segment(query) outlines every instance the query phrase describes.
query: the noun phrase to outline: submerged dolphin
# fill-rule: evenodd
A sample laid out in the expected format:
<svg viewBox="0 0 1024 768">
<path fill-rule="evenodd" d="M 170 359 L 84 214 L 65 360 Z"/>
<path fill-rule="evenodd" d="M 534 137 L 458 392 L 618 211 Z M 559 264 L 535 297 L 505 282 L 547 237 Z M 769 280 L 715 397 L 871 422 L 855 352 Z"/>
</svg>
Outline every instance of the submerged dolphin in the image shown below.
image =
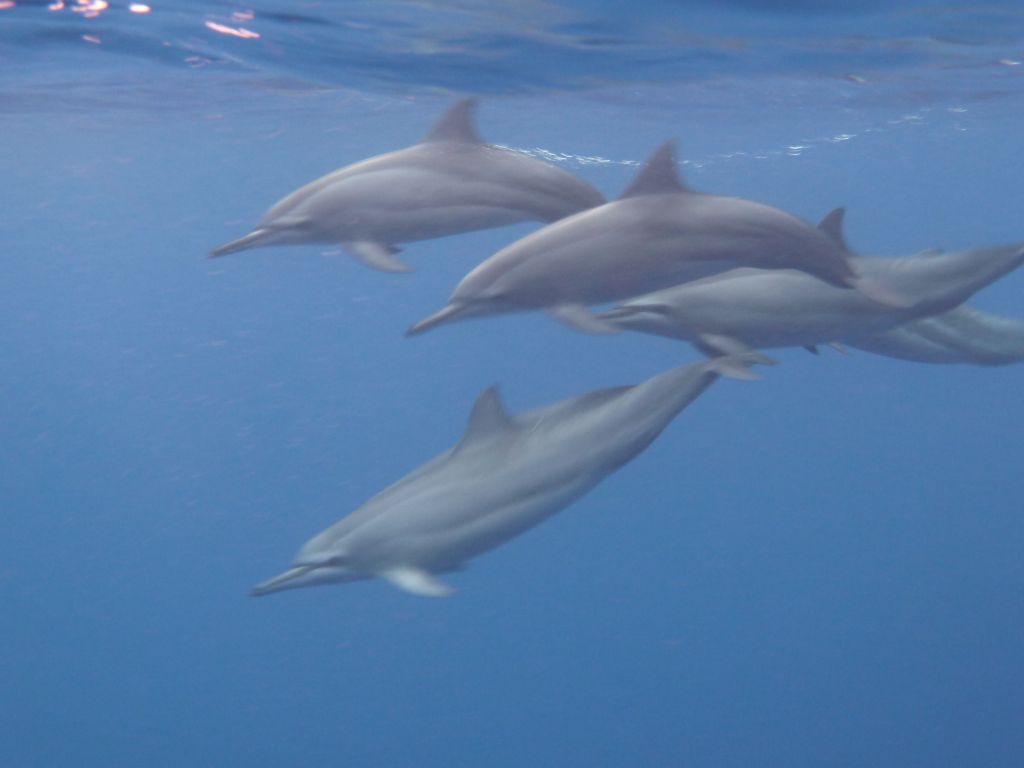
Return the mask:
<svg viewBox="0 0 1024 768">
<path fill-rule="evenodd" d="M 644 450 L 676 416 L 722 374 L 752 378 L 745 365 L 761 361 L 758 355 L 723 358 L 670 370 L 637 385 L 599 390 L 519 415 L 507 414 L 494 387 L 478 396 L 462 441 L 379 494 L 302 546 L 291 569 L 253 588 L 254 596 L 291 588 L 380 577 L 411 593 L 428 596 L 443 596 L 452 591 L 434 575 L 459 569 L 470 559 L 504 543 L 561 510 Z"/>
<path fill-rule="evenodd" d="M 839 289 L 796 270 L 739 269 L 631 299 L 600 315 L 600 319 L 617 327 L 690 341 L 709 354 L 731 354 L 745 349 L 797 346 L 811 347 L 830 342 L 851 343 L 915 320 L 952 310 L 982 288 L 1024 264 L 1024 245 L 1017 244 L 948 253 L 928 252 L 908 257 L 889 258 L 858 256 L 850 258 L 855 270 L 878 286 L 907 298 L 911 305 L 899 307 L 878 303 L 859 292 Z M 827 216 L 824 225 L 839 237 L 841 209 Z"/>
<path fill-rule="evenodd" d="M 658 148 L 619 199 L 551 224 L 502 249 L 471 271 L 456 288 L 445 308 L 409 328 L 410 336 L 457 319 L 542 308 L 581 331 L 611 333 L 618 328 L 593 316 L 586 306 L 625 299 L 738 267 L 797 268 L 839 287 L 856 286 L 889 303 L 902 303 L 901 297 L 887 295 L 856 275 L 841 240 L 783 211 L 751 201 L 697 193 L 685 187 L 677 174 L 671 141 Z"/>
<path fill-rule="evenodd" d="M 951 311 L 908 323 L 878 334 L 856 340 L 849 345 L 870 352 L 899 359 L 936 364 L 952 364 L 963 363 L 986 366 L 999 366 L 1024 361 L 1024 321 L 985 313 L 964 305 Z"/>
<path fill-rule="evenodd" d="M 400 244 L 533 220 L 550 222 L 605 202 L 601 194 L 586 182 L 559 168 L 517 152 L 486 145 L 478 137 L 470 121 L 474 101 L 467 99 L 453 105 L 422 141 L 410 147 L 355 163 L 309 183 L 273 205 L 250 234 L 214 249 L 211 256 L 220 256 L 251 248 L 280 244 L 339 244 L 364 264 L 383 271 L 402 272 L 412 269 L 394 257 Z"/>
</svg>

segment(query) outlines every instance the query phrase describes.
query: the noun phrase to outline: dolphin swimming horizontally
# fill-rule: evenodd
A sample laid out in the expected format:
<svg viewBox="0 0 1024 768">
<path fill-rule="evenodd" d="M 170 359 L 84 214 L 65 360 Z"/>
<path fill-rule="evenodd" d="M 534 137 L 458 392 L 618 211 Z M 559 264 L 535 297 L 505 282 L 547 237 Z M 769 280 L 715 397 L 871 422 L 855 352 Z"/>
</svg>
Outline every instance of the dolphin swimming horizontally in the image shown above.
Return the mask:
<svg viewBox="0 0 1024 768">
<path fill-rule="evenodd" d="M 670 142 L 659 147 L 620 198 L 546 226 L 499 251 L 471 271 L 456 288 L 445 308 L 409 328 L 409 336 L 458 319 L 542 308 L 577 329 L 597 333 L 615 332 L 618 328 L 595 317 L 586 306 L 625 299 L 741 266 L 798 269 L 843 288 L 856 287 L 887 303 L 904 304 L 902 297 L 891 295 L 857 275 L 839 238 L 783 211 L 751 201 L 696 193 L 681 184 Z"/>
<path fill-rule="evenodd" d="M 601 193 L 584 181 L 567 172 L 524 154 L 483 144 L 470 122 L 474 101 L 469 99 L 455 103 L 420 143 L 404 149 L 367 159 L 333 172 L 293 192 L 269 209 L 252 233 L 214 249 L 211 256 L 220 256 L 256 247 L 284 244 L 339 244 L 365 265 L 388 272 L 407 272 L 412 268 L 395 258 L 399 244 L 530 221 L 550 222 L 605 202 Z"/>
<path fill-rule="evenodd" d="M 852 257 L 851 262 L 858 273 L 912 302 L 906 308 L 881 304 L 856 291 L 838 289 L 797 270 L 738 269 L 634 298 L 598 316 L 601 320 L 622 328 L 690 341 L 709 354 L 728 354 L 748 349 L 799 346 L 808 347 L 831 342 L 852 343 L 918 319 L 953 310 L 980 289 L 1024 264 L 1024 245 L 1018 244 L 947 253 L 927 252 L 911 257 Z M 831 215 L 829 225 L 836 227 L 841 216 Z"/>
<path fill-rule="evenodd" d="M 1000 366 L 1024 361 L 1024 320 L 993 315 L 963 305 L 948 312 L 908 323 L 873 336 L 861 338 L 851 342 L 850 346 L 881 355 L 909 361 L 937 364 L 971 364 L 983 366 Z"/>
<path fill-rule="evenodd" d="M 467 561 L 506 542 L 566 507 L 645 449 L 677 415 L 721 375 L 752 378 L 745 366 L 760 361 L 759 355 L 723 358 L 669 370 L 638 385 L 598 390 L 519 415 L 508 415 L 494 387 L 478 396 L 462 441 L 377 495 L 354 512 L 305 543 L 290 569 L 254 588 L 253 595 L 312 585 L 382 578 L 407 591 L 424 596 L 445 596 L 452 590 L 435 576 L 461 568 Z"/>
</svg>

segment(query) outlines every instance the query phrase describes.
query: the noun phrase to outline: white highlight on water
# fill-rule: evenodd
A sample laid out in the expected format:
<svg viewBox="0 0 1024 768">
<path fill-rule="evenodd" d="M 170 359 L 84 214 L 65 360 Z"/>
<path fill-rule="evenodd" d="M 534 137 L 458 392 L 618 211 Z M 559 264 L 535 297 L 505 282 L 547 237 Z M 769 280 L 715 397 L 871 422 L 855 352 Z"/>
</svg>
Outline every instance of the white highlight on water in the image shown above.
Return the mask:
<svg viewBox="0 0 1024 768">
<path fill-rule="evenodd" d="M 844 133 L 804 140 L 781 147 L 750 151 L 736 151 L 710 154 L 703 157 L 682 160 L 681 165 L 701 168 L 740 158 L 752 158 L 758 160 L 765 160 L 784 156 L 799 157 L 808 151 L 820 147 L 851 142 L 865 135 L 910 126 L 920 125 L 928 120 L 926 113 L 934 110 L 926 108 L 917 113 L 903 114 L 877 125 L 867 127 L 859 133 Z M 519 147 L 497 144 L 495 146 L 541 159 L 553 163 L 576 167 L 599 166 L 639 166 L 644 161 L 633 159 L 616 159 L 597 156 L 560 152 L 540 147 Z M 960 106 L 951 106 L 941 110 L 954 115 L 968 113 L 968 108 Z M 955 123 L 951 129 L 960 132 L 967 130 L 961 125 Z"/>
</svg>

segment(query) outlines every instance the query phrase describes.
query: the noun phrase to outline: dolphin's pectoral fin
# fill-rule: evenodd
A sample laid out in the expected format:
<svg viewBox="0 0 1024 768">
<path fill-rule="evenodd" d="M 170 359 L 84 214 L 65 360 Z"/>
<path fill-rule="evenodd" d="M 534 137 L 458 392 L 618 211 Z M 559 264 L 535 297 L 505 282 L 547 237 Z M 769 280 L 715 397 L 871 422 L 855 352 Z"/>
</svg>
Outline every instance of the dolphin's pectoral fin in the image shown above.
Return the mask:
<svg viewBox="0 0 1024 768">
<path fill-rule="evenodd" d="M 412 272 L 413 268 L 393 256 L 401 250 L 397 247 L 382 243 L 371 241 L 354 241 L 342 243 L 343 247 L 362 263 L 371 268 L 386 272 L 397 273 Z"/>
<path fill-rule="evenodd" d="M 777 361 L 760 353 L 752 351 L 751 352 L 714 357 L 705 364 L 717 374 L 723 377 L 746 381 L 760 380 L 760 376 L 751 370 L 752 365 L 776 365 Z"/>
<path fill-rule="evenodd" d="M 717 334 L 700 334 L 694 344 L 698 350 L 712 358 L 716 364 L 715 369 L 722 376 L 742 380 L 757 380 L 761 377 L 749 369 L 754 364 L 775 365 L 777 361 L 752 349 L 748 345 L 736 338 Z"/>
<path fill-rule="evenodd" d="M 807 345 L 802 345 L 804 349 L 811 353 L 815 355 L 819 355 L 820 353 L 817 345 L 813 344 Z"/>
<path fill-rule="evenodd" d="M 714 357 L 737 354 L 745 354 L 753 351 L 749 345 L 737 338 L 721 334 L 698 334 L 695 345 L 700 351 L 709 356 Z"/>
<path fill-rule="evenodd" d="M 547 310 L 553 317 L 575 329 L 586 333 L 607 335 L 621 332 L 622 329 L 613 324 L 594 315 L 584 304 L 562 304 L 551 307 Z"/>
<path fill-rule="evenodd" d="M 427 597 L 447 597 L 454 593 L 454 589 L 440 581 L 424 570 L 409 566 L 404 566 L 383 571 L 378 575 L 400 589 L 415 595 Z"/>
</svg>

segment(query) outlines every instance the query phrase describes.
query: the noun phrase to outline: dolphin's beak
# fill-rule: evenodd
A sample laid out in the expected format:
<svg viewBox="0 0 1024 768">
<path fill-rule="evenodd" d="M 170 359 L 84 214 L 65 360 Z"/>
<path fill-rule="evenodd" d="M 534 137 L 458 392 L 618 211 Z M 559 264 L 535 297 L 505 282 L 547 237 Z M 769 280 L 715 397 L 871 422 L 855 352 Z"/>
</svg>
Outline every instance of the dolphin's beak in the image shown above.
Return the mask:
<svg viewBox="0 0 1024 768">
<path fill-rule="evenodd" d="M 438 326 L 458 318 L 466 314 L 470 311 L 471 306 L 467 304 L 452 302 L 437 312 L 412 325 L 406 332 L 406 336 L 410 337 L 420 334 Z"/>
<path fill-rule="evenodd" d="M 317 567 L 309 565 L 294 567 L 276 576 L 253 587 L 250 592 L 250 596 L 261 596 L 285 589 L 295 586 L 294 582 L 301 579 Z"/>
<path fill-rule="evenodd" d="M 274 233 L 270 230 L 264 228 L 260 228 L 242 237 L 219 246 L 210 252 L 210 257 L 219 257 L 265 244 Z"/>
</svg>

